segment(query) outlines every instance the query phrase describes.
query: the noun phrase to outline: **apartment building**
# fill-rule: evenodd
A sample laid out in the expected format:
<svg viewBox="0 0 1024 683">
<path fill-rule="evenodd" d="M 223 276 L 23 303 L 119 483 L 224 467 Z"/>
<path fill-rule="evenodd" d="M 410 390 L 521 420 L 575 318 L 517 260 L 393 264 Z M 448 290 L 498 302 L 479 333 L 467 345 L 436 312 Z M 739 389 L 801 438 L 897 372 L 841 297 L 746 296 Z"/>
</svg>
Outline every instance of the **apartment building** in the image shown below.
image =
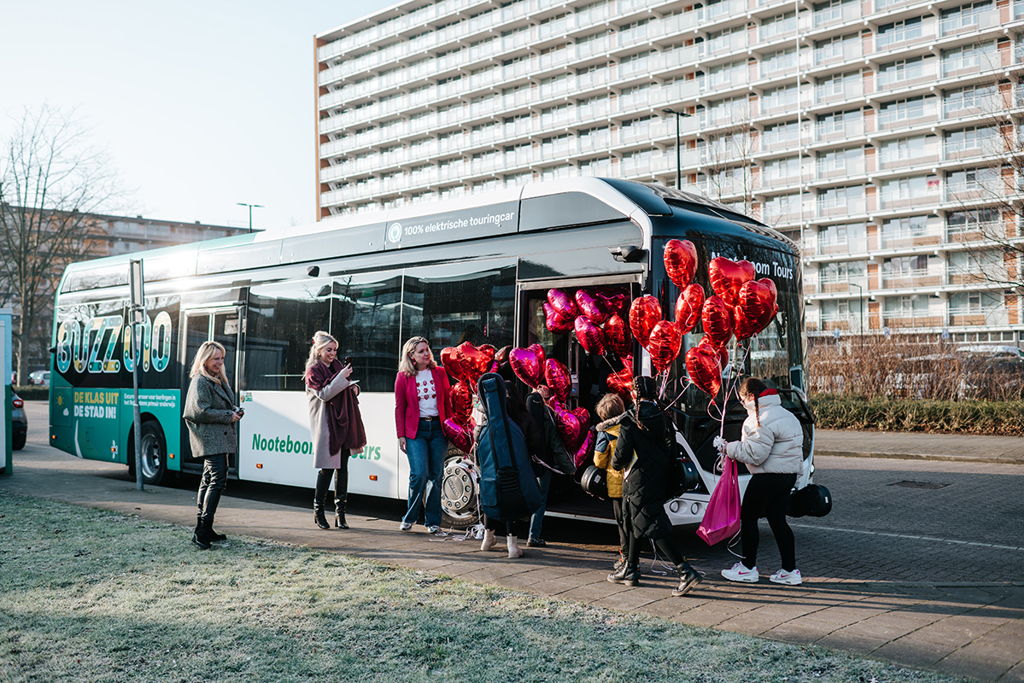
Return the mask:
<svg viewBox="0 0 1024 683">
<path fill-rule="evenodd" d="M 807 334 L 913 333 L 927 339 L 1013 343 L 1023 340 L 1018 237 L 1021 227 L 1021 138 L 1018 129 L 1024 71 L 1024 0 L 823 0 L 723 0 L 696 5 L 690 0 L 411 0 L 316 36 L 318 107 L 318 207 L 320 217 L 438 200 L 480 190 L 579 174 L 656 182 L 702 193 L 771 224 L 803 244 Z"/>
</svg>

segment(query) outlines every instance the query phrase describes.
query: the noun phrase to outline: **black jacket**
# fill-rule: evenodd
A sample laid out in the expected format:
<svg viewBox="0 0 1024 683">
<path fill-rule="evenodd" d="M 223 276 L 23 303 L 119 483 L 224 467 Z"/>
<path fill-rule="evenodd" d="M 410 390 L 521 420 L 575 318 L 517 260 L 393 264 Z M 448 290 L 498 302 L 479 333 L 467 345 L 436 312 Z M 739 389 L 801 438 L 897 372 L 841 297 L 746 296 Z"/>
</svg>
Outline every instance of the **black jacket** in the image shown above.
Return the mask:
<svg viewBox="0 0 1024 683">
<path fill-rule="evenodd" d="M 629 522 L 631 536 L 655 539 L 669 536 L 672 532 L 672 526 L 664 509 L 665 504 L 669 497 L 669 483 L 671 479 L 671 465 L 666 442 L 666 420 L 655 404 L 642 400 L 637 409 L 630 410 L 622 420 L 612 463 L 614 470 L 629 470 L 623 482 L 623 499 L 625 521 Z"/>
</svg>

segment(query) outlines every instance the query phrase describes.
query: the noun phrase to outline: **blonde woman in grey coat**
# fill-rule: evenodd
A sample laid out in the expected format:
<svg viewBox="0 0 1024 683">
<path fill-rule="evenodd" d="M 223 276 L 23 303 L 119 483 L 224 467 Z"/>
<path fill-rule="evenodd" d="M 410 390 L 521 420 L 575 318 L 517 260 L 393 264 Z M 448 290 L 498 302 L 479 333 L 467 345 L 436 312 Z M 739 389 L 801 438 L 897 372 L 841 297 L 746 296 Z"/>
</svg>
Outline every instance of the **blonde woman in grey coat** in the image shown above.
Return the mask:
<svg viewBox="0 0 1024 683">
<path fill-rule="evenodd" d="M 197 498 L 197 523 L 192 539 L 193 544 L 207 550 L 212 542 L 225 540 L 225 536 L 213 530 L 214 516 L 227 481 L 228 455 L 237 452 L 237 422 L 242 416 L 242 411 L 235 406 L 229 383 L 223 369 L 225 348 L 217 342 L 207 341 L 199 347 L 190 371 L 191 381 L 182 414 L 189 429 L 189 436 L 193 457 L 203 459 L 204 465 Z"/>
<path fill-rule="evenodd" d="M 333 476 L 335 484 L 335 527 L 348 529 L 345 513 L 347 504 L 348 462 L 350 455 L 358 454 L 366 444 L 365 428 L 362 421 L 357 398 L 359 392 L 357 384 L 348 380 L 353 368 L 337 360 L 338 341 L 327 332 L 319 331 L 314 335 L 305 373 L 306 393 L 309 405 L 311 434 L 316 466 L 319 470 L 314 495 L 314 520 L 319 529 L 331 529 L 325 517 L 324 503 Z"/>
</svg>

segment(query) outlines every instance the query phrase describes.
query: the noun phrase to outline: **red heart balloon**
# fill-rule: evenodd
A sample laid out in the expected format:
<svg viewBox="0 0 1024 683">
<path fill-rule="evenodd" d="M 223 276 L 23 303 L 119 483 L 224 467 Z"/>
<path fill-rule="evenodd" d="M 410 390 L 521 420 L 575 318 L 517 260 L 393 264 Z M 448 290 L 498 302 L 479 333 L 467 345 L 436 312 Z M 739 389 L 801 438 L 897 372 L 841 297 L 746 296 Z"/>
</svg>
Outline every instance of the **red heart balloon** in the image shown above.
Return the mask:
<svg viewBox="0 0 1024 683">
<path fill-rule="evenodd" d="M 494 360 L 498 365 L 504 364 L 508 359 L 508 354 L 512 347 L 511 345 L 506 345 L 497 351 L 495 355 Z"/>
<path fill-rule="evenodd" d="M 469 454 L 472 450 L 473 443 L 472 428 L 470 425 L 460 425 L 450 418 L 442 422 L 442 431 L 449 442 L 453 444 L 463 452 Z"/>
<path fill-rule="evenodd" d="M 550 303 L 546 302 L 542 306 L 545 314 L 545 326 L 550 332 L 558 334 L 563 334 L 571 332 L 573 328 L 573 318 L 564 318 L 558 313 Z"/>
<path fill-rule="evenodd" d="M 540 381 L 542 374 L 542 369 L 545 358 L 544 349 L 538 344 L 533 344 L 526 348 L 512 348 L 508 354 L 509 362 L 515 374 L 519 379 L 532 388 L 536 388 Z"/>
<path fill-rule="evenodd" d="M 604 336 L 600 328 L 595 325 L 585 316 L 580 315 L 576 319 L 574 325 L 576 336 L 581 345 L 589 354 L 596 355 L 603 355 L 605 352 L 605 343 Z"/>
<path fill-rule="evenodd" d="M 466 367 L 457 348 L 453 347 L 445 347 L 440 354 L 441 362 L 444 369 L 457 381 L 465 381 L 466 375 Z"/>
<path fill-rule="evenodd" d="M 745 260 L 737 262 L 723 257 L 717 257 L 709 263 L 709 278 L 713 291 L 731 307 L 737 305 L 739 290 L 743 284 L 754 279 L 756 274 L 753 264 Z"/>
<path fill-rule="evenodd" d="M 645 295 L 634 300 L 631 305 L 629 315 L 629 326 L 634 338 L 640 343 L 642 347 L 647 348 L 650 335 L 654 327 L 661 318 L 662 314 L 661 307 L 656 298 L 650 295 Z"/>
<path fill-rule="evenodd" d="M 544 379 L 547 386 L 551 389 L 554 396 L 560 401 L 565 401 L 569 395 L 571 387 L 571 377 L 567 367 L 559 361 L 555 359 L 549 358 L 544 362 Z"/>
<path fill-rule="evenodd" d="M 675 323 L 668 321 L 659 321 L 651 333 L 649 341 L 649 350 L 653 366 L 660 373 L 665 371 L 679 354 L 682 335 L 680 329 Z"/>
<path fill-rule="evenodd" d="M 584 289 L 579 289 L 575 295 L 575 301 L 580 312 L 596 325 L 600 325 L 606 321 L 608 317 L 608 312 L 605 307 L 604 300 L 594 296 L 588 291 Z"/>
<path fill-rule="evenodd" d="M 547 293 L 547 298 L 548 302 L 562 318 L 573 319 L 578 315 L 578 310 L 575 301 L 570 296 L 560 289 L 549 289 Z"/>
<path fill-rule="evenodd" d="M 697 344 L 709 348 L 719 355 L 722 369 L 724 370 L 728 364 L 729 358 L 729 352 L 727 347 L 715 348 L 711 341 L 704 335 Z"/>
<path fill-rule="evenodd" d="M 605 339 L 609 348 L 621 356 L 630 354 L 631 348 L 631 339 L 629 330 L 624 319 L 617 313 L 613 313 L 608 319 L 604 326 L 603 330 Z"/>
<path fill-rule="evenodd" d="M 458 382 L 450 388 L 450 397 L 452 405 L 453 415 L 453 420 L 460 425 L 467 425 L 470 421 L 472 410 L 472 400 L 473 393 L 468 385 L 463 382 Z"/>
<path fill-rule="evenodd" d="M 601 287 L 596 290 L 595 294 L 603 300 L 606 310 L 610 312 L 618 312 L 623 313 L 627 311 L 630 300 L 629 294 L 620 290 L 610 287 Z"/>
<path fill-rule="evenodd" d="M 686 286 L 678 296 L 675 307 L 675 320 L 683 334 L 689 334 L 700 320 L 702 309 L 705 299 L 704 289 L 701 285 L 693 283 Z"/>
<path fill-rule="evenodd" d="M 720 390 L 722 371 L 719 354 L 716 350 L 706 345 L 699 345 L 689 349 L 686 354 L 685 361 L 687 372 L 691 380 L 698 388 L 711 396 L 713 400 Z"/>
<path fill-rule="evenodd" d="M 590 460 L 595 442 L 594 432 L 588 430 L 583 441 L 573 458 L 575 466 L 578 468 L 582 465 Z"/>
<path fill-rule="evenodd" d="M 767 278 L 758 281 L 746 282 L 740 289 L 739 296 L 739 302 L 734 309 L 735 323 L 735 333 L 738 340 L 743 340 L 763 330 L 775 315 L 777 310 L 774 284 Z"/>
<path fill-rule="evenodd" d="M 475 347 L 469 342 L 464 342 L 457 347 L 458 357 L 463 360 L 466 375 L 465 381 L 474 387 L 482 374 L 488 371 L 495 354 L 495 349 L 490 344 L 479 348 Z"/>
<path fill-rule="evenodd" d="M 622 369 L 615 373 L 610 374 L 605 382 L 610 390 L 617 394 L 624 396 L 629 396 L 631 391 L 632 381 L 632 357 L 628 356 L 623 359 L 624 365 Z"/>
<path fill-rule="evenodd" d="M 678 288 L 682 289 L 693 280 L 697 268 L 698 258 L 696 249 L 694 244 L 688 240 L 671 239 L 666 243 L 663 256 L 667 274 L 670 279 Z"/>
<path fill-rule="evenodd" d="M 717 349 L 728 343 L 733 331 L 733 315 L 732 310 L 723 299 L 717 296 L 711 296 L 705 301 L 702 311 L 702 322 L 705 336 L 713 347 Z"/>
</svg>

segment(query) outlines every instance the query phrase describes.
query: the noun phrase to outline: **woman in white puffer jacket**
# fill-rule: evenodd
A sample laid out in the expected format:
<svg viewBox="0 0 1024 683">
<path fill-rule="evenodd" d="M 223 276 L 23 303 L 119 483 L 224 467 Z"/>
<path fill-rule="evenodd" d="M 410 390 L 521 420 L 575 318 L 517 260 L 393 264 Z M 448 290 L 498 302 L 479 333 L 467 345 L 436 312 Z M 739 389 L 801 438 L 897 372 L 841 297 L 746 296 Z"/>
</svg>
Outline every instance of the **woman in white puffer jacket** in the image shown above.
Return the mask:
<svg viewBox="0 0 1024 683">
<path fill-rule="evenodd" d="M 749 414 L 743 424 L 741 440 L 732 442 L 717 441 L 720 451 L 731 459 L 746 464 L 752 476 L 747 486 L 741 508 L 741 538 L 743 561 L 721 572 L 723 576 L 731 581 L 757 582 L 759 578 L 756 562 L 759 539 L 758 521 L 762 516 L 767 518 L 779 548 L 782 568 L 769 578 L 772 582 L 796 586 L 802 582 L 800 571 L 796 568 L 794 535 L 785 518 L 790 494 L 803 462 L 803 430 L 797 418 L 782 406 L 777 391 L 768 388 L 761 380 L 750 377 L 741 382 L 738 394 Z"/>
</svg>

